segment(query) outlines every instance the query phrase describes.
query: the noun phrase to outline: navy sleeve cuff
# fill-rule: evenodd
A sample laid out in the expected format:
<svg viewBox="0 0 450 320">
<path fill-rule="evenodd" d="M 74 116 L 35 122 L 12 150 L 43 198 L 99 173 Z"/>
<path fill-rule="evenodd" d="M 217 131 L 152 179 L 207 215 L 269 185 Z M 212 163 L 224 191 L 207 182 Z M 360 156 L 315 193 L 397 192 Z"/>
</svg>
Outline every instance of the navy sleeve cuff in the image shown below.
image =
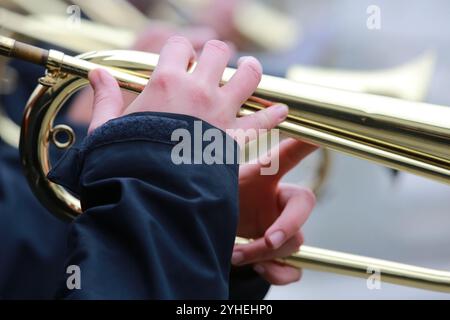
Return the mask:
<svg viewBox="0 0 450 320">
<path fill-rule="evenodd" d="M 173 137 L 174 130 L 185 129 L 191 139 L 191 155 L 187 157 L 191 164 L 205 164 L 202 159 L 198 162 L 199 157 L 202 158 L 203 152 L 212 139 L 203 139 L 205 133 L 212 128 L 221 134 L 224 147 L 214 154 L 214 159 L 218 159 L 219 164 L 225 165 L 234 175 L 238 176 L 239 147 L 235 140 L 221 130 L 200 119 L 191 116 L 179 114 L 152 112 L 143 112 L 129 115 L 111 120 L 95 130 L 88 136 L 84 140 L 80 147 L 74 147 L 68 150 L 59 160 L 48 174 L 48 178 L 53 182 L 61 185 L 76 195 L 80 195 L 80 179 L 84 162 L 92 151 L 113 144 L 139 141 L 164 144 L 174 146 L 180 142 Z M 128 164 L 124 163 L 124 171 Z M 138 147 L 143 147 L 140 143 Z"/>
</svg>

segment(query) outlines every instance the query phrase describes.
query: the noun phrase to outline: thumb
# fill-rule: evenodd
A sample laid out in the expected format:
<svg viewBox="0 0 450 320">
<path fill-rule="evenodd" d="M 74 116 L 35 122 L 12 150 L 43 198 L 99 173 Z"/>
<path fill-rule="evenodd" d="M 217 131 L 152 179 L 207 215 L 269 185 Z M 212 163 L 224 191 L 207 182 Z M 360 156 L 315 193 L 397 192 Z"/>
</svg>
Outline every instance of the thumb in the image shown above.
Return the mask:
<svg viewBox="0 0 450 320">
<path fill-rule="evenodd" d="M 103 124 L 110 120 L 121 116 L 122 114 L 124 104 L 122 94 L 119 86 L 116 80 L 104 69 L 95 69 L 89 73 L 89 80 L 94 91 L 94 102 L 91 121 L 88 132 L 90 133 Z"/>
</svg>

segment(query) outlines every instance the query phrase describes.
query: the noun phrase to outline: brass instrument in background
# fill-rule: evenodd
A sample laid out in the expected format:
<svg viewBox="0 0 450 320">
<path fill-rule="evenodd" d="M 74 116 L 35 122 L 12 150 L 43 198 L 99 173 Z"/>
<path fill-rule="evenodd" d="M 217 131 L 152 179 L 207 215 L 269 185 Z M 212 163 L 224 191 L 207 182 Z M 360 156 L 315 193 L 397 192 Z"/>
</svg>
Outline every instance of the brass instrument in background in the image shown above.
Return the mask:
<svg viewBox="0 0 450 320">
<path fill-rule="evenodd" d="M 290 81 L 282 78 L 264 76 L 255 94 L 242 106 L 241 115 L 248 115 L 269 105 L 271 101 L 284 103 L 290 106 L 289 117 L 279 127 L 283 132 L 300 139 L 397 169 L 411 172 L 450 184 L 450 108 L 442 106 L 420 103 L 361 93 L 351 92 Z M 47 72 L 31 97 L 25 111 L 21 134 L 20 148 L 22 161 L 29 182 L 34 193 L 49 210 L 61 218 L 71 219 L 81 214 L 79 201 L 61 186 L 51 183 L 46 176 L 51 167 L 48 151 L 51 143 L 62 149 L 69 148 L 75 138 L 72 129 L 64 124 L 56 125 L 53 121 L 66 100 L 73 94 L 88 84 L 86 79 L 88 72 L 96 68 L 105 68 L 115 77 L 122 88 L 139 93 L 145 86 L 158 61 L 158 55 L 129 51 L 110 51 L 86 53 L 75 58 L 53 50 L 48 51 L 21 43 L 9 38 L 0 37 L 0 54 L 29 61 L 47 67 Z M 450 292 L 450 272 L 423 268 L 310 247 L 302 246 L 298 252 L 282 261 L 292 266 L 365 277 L 370 269 L 380 272 L 384 281 L 426 289 Z M 226 82 L 234 75 L 234 70 L 227 68 L 222 81 Z M 61 142 L 60 133 L 64 133 L 70 138 Z M 237 243 L 249 241 L 238 238 Z"/>
<path fill-rule="evenodd" d="M 436 61 L 436 56 L 433 51 L 429 51 L 416 58 L 401 65 L 392 68 L 381 70 L 366 70 L 362 71 L 354 70 L 342 70 L 325 68 L 310 66 L 294 65 L 288 69 L 286 76 L 290 80 L 344 90 L 374 94 L 414 101 L 423 101 L 426 97 L 434 70 Z M 332 155 L 327 149 L 321 149 L 322 156 L 320 160 L 313 180 L 309 182 L 308 186 L 319 196 L 331 169 Z"/>
<path fill-rule="evenodd" d="M 202 24 L 192 12 L 201 12 L 208 6 L 212 5 L 210 0 L 175 0 L 159 1 L 153 11 L 157 14 L 158 20 L 151 19 L 126 0 L 44 0 L 40 1 L 18 0 L 1 0 L 3 8 L 0 8 L 0 23 L 3 28 L 9 31 L 53 44 L 77 53 L 93 50 L 106 50 L 130 47 L 134 42 L 136 34 L 152 22 L 163 23 L 159 18 L 163 16 L 165 21 L 170 20 L 173 26 L 186 24 L 195 25 Z M 255 0 L 238 2 L 231 22 L 245 44 L 251 43 L 253 49 L 281 51 L 290 49 L 301 40 L 300 25 L 293 19 L 275 8 Z M 70 25 L 70 16 L 75 13 L 70 11 L 71 5 L 77 6 L 90 20 L 78 17 L 80 23 Z M 249 21 L 248 16 L 254 17 Z M 69 38 L 66 32 L 70 32 Z"/>
<path fill-rule="evenodd" d="M 433 51 L 429 51 L 412 60 L 401 65 L 392 68 L 381 70 L 366 70 L 362 71 L 354 70 L 343 70 L 296 65 L 289 68 L 286 77 L 291 80 L 344 90 L 369 93 L 381 95 L 413 101 L 423 101 L 427 93 L 428 89 L 434 70 L 436 60 L 436 56 Z"/>
<path fill-rule="evenodd" d="M 278 9 L 276 5 L 271 5 L 266 2 L 255 0 L 244 0 L 235 3 L 234 14 L 229 23 L 238 32 L 238 38 L 233 39 L 234 44 L 244 45 L 245 49 L 256 50 L 281 52 L 291 49 L 296 45 L 301 42 L 303 35 L 302 25 L 290 15 Z M 158 2 L 159 5 L 154 8 L 158 17 L 164 17 L 164 20 L 172 21 L 177 24 L 195 24 L 198 19 L 198 13 L 206 10 L 214 4 L 212 0 L 168 0 Z"/>
<path fill-rule="evenodd" d="M 73 27 L 64 16 L 45 14 L 24 15 L 4 8 L 0 8 L 0 25 L 3 30 L 28 38 L 48 43 L 76 53 L 80 53 L 93 50 L 122 49 L 132 46 L 136 38 L 136 34 L 130 30 L 119 28 L 115 28 L 99 23 L 84 19 L 80 19 L 80 23 L 77 27 Z"/>
</svg>

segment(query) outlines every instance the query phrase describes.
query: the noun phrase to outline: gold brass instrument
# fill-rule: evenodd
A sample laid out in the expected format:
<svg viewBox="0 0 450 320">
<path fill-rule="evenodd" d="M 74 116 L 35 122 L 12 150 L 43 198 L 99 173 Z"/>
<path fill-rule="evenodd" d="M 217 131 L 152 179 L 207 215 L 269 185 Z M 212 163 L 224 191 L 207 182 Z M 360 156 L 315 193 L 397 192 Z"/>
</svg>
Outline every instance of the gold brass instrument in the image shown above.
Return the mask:
<svg viewBox="0 0 450 320">
<path fill-rule="evenodd" d="M 423 101 L 426 96 L 434 69 L 436 61 L 436 56 L 433 51 L 429 51 L 416 58 L 401 65 L 389 69 L 364 71 L 331 69 L 316 67 L 297 65 L 290 67 L 287 72 L 286 77 L 291 80 L 344 90 L 374 94 L 414 101 Z M 317 172 L 314 179 L 310 184 L 311 188 L 318 196 L 327 178 L 331 166 L 332 156 L 327 149 L 321 149 L 322 155 Z"/>
<path fill-rule="evenodd" d="M 289 15 L 277 9 L 275 5 L 270 5 L 265 2 L 256 0 L 247 0 L 237 2 L 230 22 L 238 32 L 243 41 L 246 45 L 251 44 L 251 50 L 285 51 L 292 48 L 303 39 L 302 29 L 298 21 Z M 187 23 L 191 24 L 196 22 L 198 12 L 202 12 L 214 3 L 210 0 L 169 0 L 159 2 L 156 8 L 158 16 L 163 16 L 165 20 L 169 20 L 179 24 Z M 234 42 L 240 44 L 240 40 L 234 38 Z"/>
<path fill-rule="evenodd" d="M 292 80 L 339 89 L 376 94 L 413 101 L 421 101 L 425 98 L 434 69 L 436 58 L 434 51 L 429 51 L 408 62 L 390 69 L 366 71 L 353 71 L 313 67 L 297 65 L 289 68 L 286 77 Z"/>
<path fill-rule="evenodd" d="M 66 12 L 67 5 L 64 1 L 60 0 L 42 0 L 38 1 L 20 0 L 2 0 L 2 6 L 6 5 L 5 4 L 32 14 L 62 14 Z"/>
<path fill-rule="evenodd" d="M 450 108 L 442 106 L 412 102 L 362 93 L 351 92 L 295 82 L 270 76 L 264 76 L 254 96 L 245 103 L 241 111 L 242 115 L 250 114 L 267 106 L 272 101 L 285 103 L 290 106 L 289 117 L 278 127 L 284 132 L 297 138 L 394 168 L 411 172 L 450 184 Z M 72 130 L 67 125 L 55 125 L 54 120 L 63 104 L 73 94 L 89 83 L 86 79 L 89 71 L 98 68 L 105 68 L 115 77 L 122 88 L 140 93 L 149 80 L 149 76 L 157 64 L 158 55 L 129 51 L 110 51 L 86 53 L 75 58 L 53 50 L 48 51 L 20 43 L 10 38 L 0 37 L 0 54 L 29 61 L 46 67 L 47 72 L 30 98 L 24 114 L 20 144 L 21 157 L 28 180 L 34 193 L 49 210 L 61 218 L 71 219 L 81 214 L 79 201 L 61 186 L 49 182 L 46 176 L 51 167 L 48 152 L 51 142 L 60 148 L 68 148 L 75 138 Z M 365 277 L 370 270 L 378 270 L 384 281 L 421 288 L 450 292 L 450 272 L 422 268 L 316 248 L 302 246 L 298 252 L 282 261 L 293 266 Z M 222 82 L 227 82 L 234 73 L 234 69 L 226 69 Z M 70 137 L 67 141 L 60 141 L 58 137 L 62 131 Z M 238 238 L 237 243 L 249 241 Z"/>
<path fill-rule="evenodd" d="M 74 4 L 80 6 L 83 11 L 94 21 L 121 28 L 135 30 L 135 31 L 142 30 L 149 22 L 148 18 L 136 8 L 126 0 L 98 0 L 94 1 L 88 0 L 69 0 Z"/>
<path fill-rule="evenodd" d="M 84 19 L 81 20 L 79 25 L 74 28 L 67 22 L 67 18 L 56 15 L 44 14 L 24 15 L 4 8 L 0 8 L 0 25 L 2 29 L 15 34 L 36 40 L 42 41 L 78 53 L 85 52 L 91 50 L 100 50 L 126 48 L 131 46 L 134 42 L 136 37 L 135 33 L 129 30 L 118 28 L 114 28 Z"/>
</svg>

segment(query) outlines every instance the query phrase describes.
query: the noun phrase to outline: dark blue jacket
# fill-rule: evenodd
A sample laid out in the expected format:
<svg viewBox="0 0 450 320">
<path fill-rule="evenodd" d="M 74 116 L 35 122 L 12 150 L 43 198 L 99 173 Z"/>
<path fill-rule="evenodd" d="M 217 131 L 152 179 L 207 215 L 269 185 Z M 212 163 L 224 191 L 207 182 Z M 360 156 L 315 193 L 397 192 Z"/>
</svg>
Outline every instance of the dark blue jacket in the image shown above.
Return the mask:
<svg viewBox="0 0 450 320">
<path fill-rule="evenodd" d="M 63 297 L 77 298 L 188 299 L 223 299 L 228 298 L 228 279 L 230 271 L 230 260 L 236 232 L 238 215 L 238 163 L 206 165 L 187 164 L 175 165 L 171 159 L 173 147 L 177 142 L 171 140 L 172 132 L 177 129 L 185 129 L 194 137 L 194 121 L 200 121 L 186 115 L 140 113 L 110 121 L 95 131 L 79 150 L 73 149 L 65 155 L 50 175 L 54 181 L 64 185 L 80 196 L 84 213 L 70 228 L 68 236 L 69 245 L 67 265 L 80 266 L 85 283 L 80 290 L 64 290 Z M 193 142 L 191 152 L 203 152 L 203 148 L 195 151 Z M 203 122 L 204 131 L 212 127 Z M 233 140 L 232 150 L 236 153 L 236 144 Z"/>
<path fill-rule="evenodd" d="M 43 299 L 62 298 L 86 299 L 217 298 L 263 298 L 269 285 L 247 267 L 230 271 L 230 258 L 235 234 L 238 212 L 237 183 L 238 165 L 174 165 L 170 158 L 173 145 L 169 133 L 179 127 L 192 131 L 193 117 L 164 114 L 136 114 L 109 122 L 85 140 L 78 149 L 72 148 L 58 164 L 51 174 L 52 179 L 63 184 L 81 197 L 85 213 L 70 224 L 58 220 L 41 206 L 31 193 L 22 174 L 17 151 L 0 142 L 0 297 L 8 299 L 27 298 Z M 66 282 L 69 276 L 66 272 L 69 265 L 79 266 L 81 271 L 81 289 L 67 290 Z M 211 127 L 203 122 L 203 130 Z"/>
</svg>

